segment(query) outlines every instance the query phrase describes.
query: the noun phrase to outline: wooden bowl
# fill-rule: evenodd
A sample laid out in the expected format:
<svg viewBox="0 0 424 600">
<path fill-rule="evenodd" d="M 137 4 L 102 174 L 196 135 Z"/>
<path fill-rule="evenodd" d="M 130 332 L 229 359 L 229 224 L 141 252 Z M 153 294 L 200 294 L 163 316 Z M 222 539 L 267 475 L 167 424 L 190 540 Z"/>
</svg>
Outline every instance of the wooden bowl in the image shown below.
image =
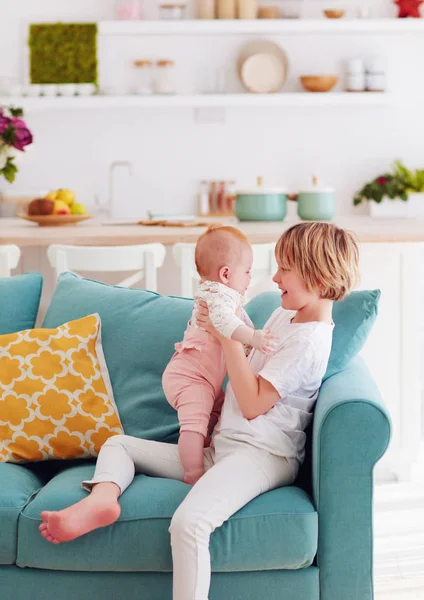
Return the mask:
<svg viewBox="0 0 424 600">
<path fill-rule="evenodd" d="M 38 223 L 39 226 L 55 226 L 74 225 L 79 222 L 92 218 L 93 218 L 93 215 L 84 214 L 66 215 L 29 215 L 26 213 L 22 213 L 17 216 L 23 219 L 33 222 Z"/>
<path fill-rule="evenodd" d="M 345 10 L 343 9 L 327 9 L 322 11 L 327 18 L 332 19 L 336 19 L 341 18 L 345 15 Z"/>
<path fill-rule="evenodd" d="M 306 75 L 299 78 L 304 89 L 310 92 L 327 92 L 333 89 L 336 84 L 338 80 L 338 76 L 328 75 Z"/>
</svg>

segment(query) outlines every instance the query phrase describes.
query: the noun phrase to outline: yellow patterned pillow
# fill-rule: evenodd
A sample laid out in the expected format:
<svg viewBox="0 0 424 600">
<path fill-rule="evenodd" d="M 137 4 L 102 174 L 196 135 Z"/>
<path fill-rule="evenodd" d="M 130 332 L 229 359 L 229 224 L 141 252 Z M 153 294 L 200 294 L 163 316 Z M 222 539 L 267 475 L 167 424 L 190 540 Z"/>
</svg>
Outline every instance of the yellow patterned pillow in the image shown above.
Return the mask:
<svg viewBox="0 0 424 600">
<path fill-rule="evenodd" d="M 96 457 L 102 445 L 111 436 L 123 433 L 101 344 L 101 322 L 98 313 L 65 324 L 56 329 L 35 329 L 0 336 L 0 462 L 17 462 Z"/>
</svg>

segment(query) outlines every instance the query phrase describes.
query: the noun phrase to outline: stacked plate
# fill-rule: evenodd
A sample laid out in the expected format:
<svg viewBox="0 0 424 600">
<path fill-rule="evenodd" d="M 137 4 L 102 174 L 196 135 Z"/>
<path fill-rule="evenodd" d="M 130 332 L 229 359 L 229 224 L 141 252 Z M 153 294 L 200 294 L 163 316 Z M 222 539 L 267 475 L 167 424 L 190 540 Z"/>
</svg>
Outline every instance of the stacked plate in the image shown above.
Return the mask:
<svg viewBox="0 0 424 600">
<path fill-rule="evenodd" d="M 280 91 L 286 81 L 288 74 L 288 61 L 287 56 L 283 49 L 276 44 L 268 40 L 253 40 L 243 46 L 239 55 L 237 63 L 237 69 L 241 82 L 249 92 L 256 93 L 276 93 Z"/>
</svg>

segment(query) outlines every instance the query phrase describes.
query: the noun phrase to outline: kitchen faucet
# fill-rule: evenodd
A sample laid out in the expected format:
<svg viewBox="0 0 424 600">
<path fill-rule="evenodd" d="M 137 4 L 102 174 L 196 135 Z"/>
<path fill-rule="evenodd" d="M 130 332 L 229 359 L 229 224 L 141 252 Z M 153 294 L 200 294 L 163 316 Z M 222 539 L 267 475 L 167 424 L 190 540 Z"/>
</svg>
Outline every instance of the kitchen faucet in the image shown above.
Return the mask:
<svg viewBox="0 0 424 600">
<path fill-rule="evenodd" d="M 99 202 L 97 197 L 96 203 L 99 208 L 101 212 L 103 212 L 109 217 L 113 216 L 114 202 L 114 174 L 116 169 L 120 167 L 127 167 L 129 174 L 133 176 L 133 164 L 129 161 L 113 161 L 109 167 L 109 181 L 108 198 L 107 202 L 103 204 Z"/>
</svg>

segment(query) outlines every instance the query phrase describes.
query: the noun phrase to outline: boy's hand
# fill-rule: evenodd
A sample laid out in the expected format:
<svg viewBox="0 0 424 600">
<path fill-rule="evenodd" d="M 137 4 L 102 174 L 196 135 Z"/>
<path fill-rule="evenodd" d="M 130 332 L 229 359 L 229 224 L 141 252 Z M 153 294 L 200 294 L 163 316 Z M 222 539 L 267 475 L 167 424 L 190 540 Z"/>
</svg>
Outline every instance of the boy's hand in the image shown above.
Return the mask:
<svg viewBox="0 0 424 600">
<path fill-rule="evenodd" d="M 250 343 L 251 346 L 259 350 L 263 353 L 267 355 L 273 353 L 277 348 L 277 342 L 279 338 L 275 335 L 270 332 L 272 331 L 268 330 L 255 330 L 252 340 Z"/>
</svg>

